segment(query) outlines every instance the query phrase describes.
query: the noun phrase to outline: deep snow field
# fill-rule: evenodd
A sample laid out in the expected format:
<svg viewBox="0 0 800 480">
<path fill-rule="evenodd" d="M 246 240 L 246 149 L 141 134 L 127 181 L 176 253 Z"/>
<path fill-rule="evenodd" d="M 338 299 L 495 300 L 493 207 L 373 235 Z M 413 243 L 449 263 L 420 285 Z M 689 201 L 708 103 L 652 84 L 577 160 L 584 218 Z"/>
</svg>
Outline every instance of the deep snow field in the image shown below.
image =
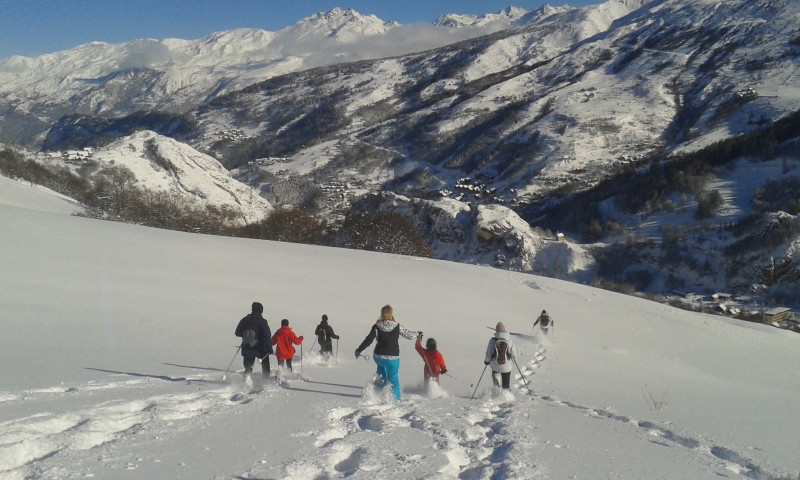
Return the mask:
<svg viewBox="0 0 800 480">
<path fill-rule="evenodd" d="M 181 233 L 70 216 L 77 204 L 46 190 L 0 176 L 0 479 L 98 478 L 103 479 L 424 479 L 797 479 L 800 468 L 800 335 L 773 327 L 692 312 L 563 281 L 483 267 L 358 251 Z M 399 323 L 436 339 L 449 369 L 439 388 L 422 387 L 423 363 L 410 341 L 401 340 L 402 402 L 391 402 L 371 386 L 374 362 L 352 356 L 384 304 L 392 304 Z M 234 328 L 255 300 L 262 302 L 273 333 L 284 317 L 305 341 L 295 360 L 295 377 L 244 385 Z M 494 392 L 482 362 L 491 327 L 503 321 L 520 351 L 510 392 Z M 323 312 L 341 338 L 335 345 L 337 361 L 326 363 L 317 358 L 313 332 Z M 547 338 L 532 330 L 533 320 L 546 308 L 556 321 Z M 232 373 L 224 374 L 233 357 Z"/>
</svg>

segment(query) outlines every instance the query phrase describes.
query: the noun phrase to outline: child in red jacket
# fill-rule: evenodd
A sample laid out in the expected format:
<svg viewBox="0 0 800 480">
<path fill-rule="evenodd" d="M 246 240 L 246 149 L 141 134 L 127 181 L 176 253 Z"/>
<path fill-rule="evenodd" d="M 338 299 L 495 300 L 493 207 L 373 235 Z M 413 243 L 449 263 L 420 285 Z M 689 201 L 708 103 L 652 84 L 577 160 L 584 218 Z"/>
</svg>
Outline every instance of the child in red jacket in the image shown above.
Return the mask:
<svg viewBox="0 0 800 480">
<path fill-rule="evenodd" d="M 430 378 L 433 377 L 438 384 L 440 381 L 440 375 L 447 372 L 446 366 L 442 355 L 437 349 L 436 339 L 430 338 L 426 341 L 426 349 L 421 346 L 422 333 L 419 333 L 414 347 L 423 359 L 425 364 L 424 369 L 424 380 L 425 386 L 428 386 Z"/>
<path fill-rule="evenodd" d="M 292 372 L 292 359 L 295 353 L 295 350 L 292 344 L 297 345 L 301 344 L 303 340 L 303 336 L 296 336 L 289 326 L 288 318 L 281 321 L 281 327 L 272 337 L 271 341 L 272 345 L 276 345 L 275 353 L 280 367 L 285 367 Z"/>
</svg>

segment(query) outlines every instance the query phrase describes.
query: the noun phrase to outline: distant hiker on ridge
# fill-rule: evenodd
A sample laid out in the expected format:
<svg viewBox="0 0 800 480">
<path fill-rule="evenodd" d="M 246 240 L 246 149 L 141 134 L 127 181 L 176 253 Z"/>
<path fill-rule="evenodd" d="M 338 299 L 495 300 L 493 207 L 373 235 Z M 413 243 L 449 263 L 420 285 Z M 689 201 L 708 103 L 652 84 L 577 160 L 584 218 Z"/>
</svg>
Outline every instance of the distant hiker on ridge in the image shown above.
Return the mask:
<svg viewBox="0 0 800 480">
<path fill-rule="evenodd" d="M 495 329 L 495 334 L 490 340 L 487 347 L 484 364 L 490 366 L 492 370 L 492 379 L 495 387 L 501 386 L 497 378 L 498 372 L 501 377 L 503 389 L 510 389 L 510 377 L 512 369 L 512 361 L 516 354 L 514 346 L 510 339 L 510 335 L 506 330 L 503 322 L 498 322 Z"/>
<path fill-rule="evenodd" d="M 263 305 L 258 302 L 253 302 L 251 308 L 251 313 L 240 320 L 235 330 L 235 335 L 242 338 L 241 353 L 243 357 L 244 375 L 246 379 L 250 378 L 256 358 L 261 359 L 263 377 L 268 378 L 270 374 L 270 367 L 269 354 L 274 353 L 270 342 L 271 336 L 271 331 L 266 319 L 262 317 L 263 309 Z"/>
<path fill-rule="evenodd" d="M 440 375 L 447 372 L 445 362 L 442 355 L 438 350 L 436 340 L 432 338 L 427 339 L 425 348 L 422 347 L 421 342 L 423 335 L 420 331 L 415 344 L 415 348 L 424 361 L 424 383 L 427 388 L 430 378 L 434 378 L 437 383 L 440 383 Z"/>
<path fill-rule="evenodd" d="M 320 352 L 325 360 L 329 359 L 332 354 L 332 339 L 339 339 L 340 337 L 334 333 L 333 328 L 328 324 L 328 315 L 323 314 L 320 324 L 316 328 L 315 333 L 317 336 L 318 341 L 320 345 Z"/>
<path fill-rule="evenodd" d="M 373 359 L 377 366 L 377 373 L 374 385 L 380 387 L 386 386 L 387 382 L 391 384 L 395 399 L 399 401 L 401 397 L 399 382 L 399 336 L 412 340 L 423 332 L 410 331 L 395 321 L 393 315 L 393 309 L 389 304 L 381 308 L 381 316 L 372 327 L 368 335 L 355 351 L 355 359 L 359 358 L 361 354 L 371 343 L 377 339 L 377 343 L 373 353 Z"/>
<path fill-rule="evenodd" d="M 554 326 L 554 322 L 551 317 L 547 314 L 546 310 L 542 310 L 541 314 L 535 321 L 532 328 L 535 328 L 538 323 L 542 332 L 546 335 L 548 334 L 549 328 L 551 325 Z"/>
<path fill-rule="evenodd" d="M 272 345 L 276 345 L 276 355 L 280 367 L 284 367 L 292 372 L 292 359 L 295 353 L 293 345 L 300 345 L 303 340 L 303 336 L 298 336 L 290 329 L 288 318 L 281 320 L 281 328 L 272 337 L 271 341 Z"/>
</svg>

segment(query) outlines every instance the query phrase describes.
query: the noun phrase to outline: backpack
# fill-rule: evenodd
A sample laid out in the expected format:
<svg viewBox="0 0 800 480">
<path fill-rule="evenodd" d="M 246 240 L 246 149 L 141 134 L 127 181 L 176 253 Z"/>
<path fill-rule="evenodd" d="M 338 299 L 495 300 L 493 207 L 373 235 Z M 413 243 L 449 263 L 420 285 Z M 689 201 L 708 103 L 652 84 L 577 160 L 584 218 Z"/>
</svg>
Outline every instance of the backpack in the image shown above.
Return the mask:
<svg viewBox="0 0 800 480">
<path fill-rule="evenodd" d="M 258 326 L 255 322 L 251 322 L 245 326 L 242 332 L 242 346 L 248 348 L 252 348 L 257 345 L 259 340 L 258 335 Z"/>
<path fill-rule="evenodd" d="M 506 340 L 502 339 L 496 339 L 495 346 L 495 359 L 496 363 L 501 365 L 506 363 L 508 356 L 507 352 L 508 344 Z"/>
</svg>

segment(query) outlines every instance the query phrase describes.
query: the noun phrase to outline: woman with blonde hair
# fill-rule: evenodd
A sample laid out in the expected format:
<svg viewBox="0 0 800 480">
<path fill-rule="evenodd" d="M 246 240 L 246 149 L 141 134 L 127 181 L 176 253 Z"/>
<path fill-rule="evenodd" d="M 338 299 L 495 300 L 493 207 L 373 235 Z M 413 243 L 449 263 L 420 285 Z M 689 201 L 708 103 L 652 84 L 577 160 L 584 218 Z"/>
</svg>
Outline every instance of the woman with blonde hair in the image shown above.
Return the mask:
<svg viewBox="0 0 800 480">
<path fill-rule="evenodd" d="M 401 400 L 401 394 L 399 384 L 399 337 L 402 336 L 407 339 L 413 340 L 423 333 L 411 331 L 400 325 L 394 318 L 391 305 L 385 305 L 381 310 L 381 316 L 372 327 L 364 340 L 355 351 L 355 359 L 359 358 L 362 352 L 374 341 L 378 340 L 373 353 L 373 359 L 377 366 L 377 373 L 375 383 L 377 387 L 383 387 L 389 382 L 392 386 L 392 391 L 396 400 Z"/>
</svg>

